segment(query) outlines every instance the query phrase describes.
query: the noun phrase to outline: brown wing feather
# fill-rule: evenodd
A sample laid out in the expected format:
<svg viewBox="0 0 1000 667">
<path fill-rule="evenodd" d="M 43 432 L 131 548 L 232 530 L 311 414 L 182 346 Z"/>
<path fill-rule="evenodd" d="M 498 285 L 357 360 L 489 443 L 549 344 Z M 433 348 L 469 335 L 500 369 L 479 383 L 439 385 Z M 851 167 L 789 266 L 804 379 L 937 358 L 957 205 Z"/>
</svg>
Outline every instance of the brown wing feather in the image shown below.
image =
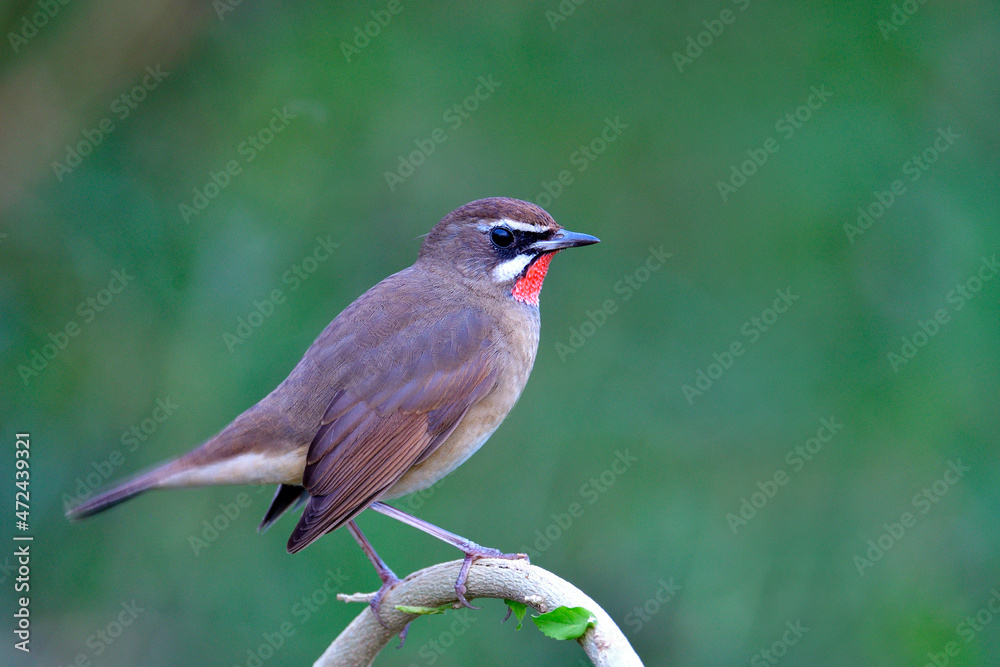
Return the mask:
<svg viewBox="0 0 1000 667">
<path fill-rule="evenodd" d="M 453 432 L 470 407 L 487 395 L 495 386 L 495 375 L 489 369 L 490 332 L 483 321 L 468 309 L 442 316 L 438 313 L 433 323 L 415 321 L 358 360 L 356 373 L 379 369 L 368 377 L 355 378 L 351 386 L 335 392 L 308 452 L 303 483 L 310 497 L 302 516 L 288 542 L 288 551 L 294 553 L 326 533 L 342 525 L 373 503 L 416 463 L 426 458 Z M 405 357 L 394 363 L 383 356 L 405 349 Z"/>
</svg>

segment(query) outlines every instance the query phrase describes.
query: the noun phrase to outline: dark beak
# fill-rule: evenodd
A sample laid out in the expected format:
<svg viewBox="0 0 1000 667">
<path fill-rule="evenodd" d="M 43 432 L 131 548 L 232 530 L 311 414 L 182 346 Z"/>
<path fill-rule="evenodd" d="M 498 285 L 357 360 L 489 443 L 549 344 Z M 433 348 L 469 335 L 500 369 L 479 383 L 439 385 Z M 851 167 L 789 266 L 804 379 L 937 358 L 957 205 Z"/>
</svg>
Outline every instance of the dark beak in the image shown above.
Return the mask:
<svg viewBox="0 0 1000 667">
<path fill-rule="evenodd" d="M 567 230 L 560 230 L 548 239 L 531 244 L 530 249 L 542 252 L 550 252 L 569 248 L 594 244 L 600 242 L 600 239 L 587 234 L 572 232 Z"/>
</svg>

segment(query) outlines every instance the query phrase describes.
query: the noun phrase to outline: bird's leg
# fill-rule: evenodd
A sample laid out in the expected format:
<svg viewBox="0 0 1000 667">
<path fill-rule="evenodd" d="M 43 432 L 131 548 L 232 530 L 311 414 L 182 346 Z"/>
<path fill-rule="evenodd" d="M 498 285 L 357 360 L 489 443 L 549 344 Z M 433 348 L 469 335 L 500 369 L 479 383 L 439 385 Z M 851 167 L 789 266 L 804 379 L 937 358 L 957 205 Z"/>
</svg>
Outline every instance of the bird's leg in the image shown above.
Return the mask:
<svg viewBox="0 0 1000 667">
<path fill-rule="evenodd" d="M 350 520 L 347 525 L 348 529 L 375 568 L 382 582 L 381 586 L 369 603 L 375 617 L 382 626 L 388 629 L 380 614 L 380 603 L 386 592 L 400 580 L 375 551 L 370 543 L 360 530 L 354 520 Z M 409 625 L 407 625 L 400 634 L 400 648 L 405 640 Z"/>
<path fill-rule="evenodd" d="M 514 560 L 522 559 L 528 561 L 528 555 L 519 553 L 507 554 L 495 549 L 483 547 L 467 539 L 445 530 L 384 503 L 375 501 L 369 508 L 396 519 L 431 535 L 461 550 L 466 556 L 455 585 L 455 589 L 458 599 L 462 605 L 474 609 L 478 609 L 467 601 L 465 597 L 467 577 L 472 564 L 477 560 L 483 558 L 494 558 Z"/>
</svg>

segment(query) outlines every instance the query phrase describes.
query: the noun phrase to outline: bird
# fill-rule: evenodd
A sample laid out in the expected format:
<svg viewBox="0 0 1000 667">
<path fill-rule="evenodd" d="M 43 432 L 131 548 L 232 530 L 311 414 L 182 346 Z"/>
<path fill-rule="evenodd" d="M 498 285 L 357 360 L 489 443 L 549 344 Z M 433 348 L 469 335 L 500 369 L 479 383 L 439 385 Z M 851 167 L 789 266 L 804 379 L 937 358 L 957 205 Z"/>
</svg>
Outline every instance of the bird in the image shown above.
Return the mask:
<svg viewBox="0 0 1000 667">
<path fill-rule="evenodd" d="M 414 264 L 382 280 L 345 308 L 319 335 L 283 382 L 199 447 L 66 509 L 68 518 L 81 520 L 149 490 L 227 484 L 279 485 L 258 530 L 265 530 L 287 511 L 304 503 L 302 514 L 287 543 L 287 552 L 295 553 L 345 524 L 377 571 L 383 584 L 369 603 L 380 623 L 379 604 L 384 594 L 399 581 L 358 528 L 354 518 L 368 508 L 397 519 L 459 548 L 465 556 L 455 587 L 458 602 L 472 608 L 464 594 L 470 566 L 481 557 L 528 558 L 485 547 L 412 516 L 385 502 L 429 487 L 462 464 L 486 442 L 515 405 L 529 378 L 538 350 L 540 330 L 539 295 L 552 257 L 561 250 L 598 243 L 598 237 L 566 230 L 538 205 L 511 198 L 495 197 L 469 202 L 448 214 L 425 236 Z"/>
</svg>

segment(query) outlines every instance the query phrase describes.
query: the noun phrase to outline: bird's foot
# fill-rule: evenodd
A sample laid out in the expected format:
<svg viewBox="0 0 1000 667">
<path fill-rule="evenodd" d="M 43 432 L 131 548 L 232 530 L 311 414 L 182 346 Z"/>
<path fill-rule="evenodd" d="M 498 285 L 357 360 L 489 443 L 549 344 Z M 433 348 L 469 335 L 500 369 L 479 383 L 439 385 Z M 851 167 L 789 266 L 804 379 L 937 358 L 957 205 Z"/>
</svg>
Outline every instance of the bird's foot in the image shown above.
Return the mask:
<svg viewBox="0 0 1000 667">
<path fill-rule="evenodd" d="M 384 595 L 394 586 L 401 581 L 391 570 L 387 570 L 378 573 L 382 581 L 382 585 L 369 602 L 373 614 L 380 624 L 387 629 L 390 628 L 383 619 L 380 612 L 381 604 Z"/>
<path fill-rule="evenodd" d="M 387 568 L 379 571 L 379 575 L 382 581 L 382 585 L 369 602 L 371 610 L 376 619 L 384 628 L 389 629 L 389 627 L 381 615 L 381 603 L 386 593 L 394 586 L 401 581 L 392 571 Z M 400 642 L 398 648 L 402 648 L 405 642 L 409 627 L 409 622 L 399 634 Z"/>
<path fill-rule="evenodd" d="M 527 554 L 507 554 L 495 549 L 483 547 L 467 539 L 428 523 L 382 502 L 375 502 L 369 507 L 373 510 L 401 521 L 433 536 L 459 549 L 466 555 L 458 578 L 455 585 L 455 589 L 458 601 L 463 606 L 474 609 L 479 609 L 470 604 L 465 597 L 466 589 L 466 583 L 471 566 L 476 561 L 483 558 L 491 558 L 529 561 Z M 373 560 L 377 569 L 385 564 Z"/>
<path fill-rule="evenodd" d="M 461 605 L 475 610 L 480 608 L 470 604 L 465 597 L 466 589 L 466 583 L 472 564 L 476 561 L 483 558 L 491 558 L 513 560 L 524 560 L 530 562 L 527 554 L 519 553 L 508 554 L 494 549 L 473 544 L 464 550 L 465 558 L 457 580 L 455 586 L 456 595 Z"/>
</svg>

